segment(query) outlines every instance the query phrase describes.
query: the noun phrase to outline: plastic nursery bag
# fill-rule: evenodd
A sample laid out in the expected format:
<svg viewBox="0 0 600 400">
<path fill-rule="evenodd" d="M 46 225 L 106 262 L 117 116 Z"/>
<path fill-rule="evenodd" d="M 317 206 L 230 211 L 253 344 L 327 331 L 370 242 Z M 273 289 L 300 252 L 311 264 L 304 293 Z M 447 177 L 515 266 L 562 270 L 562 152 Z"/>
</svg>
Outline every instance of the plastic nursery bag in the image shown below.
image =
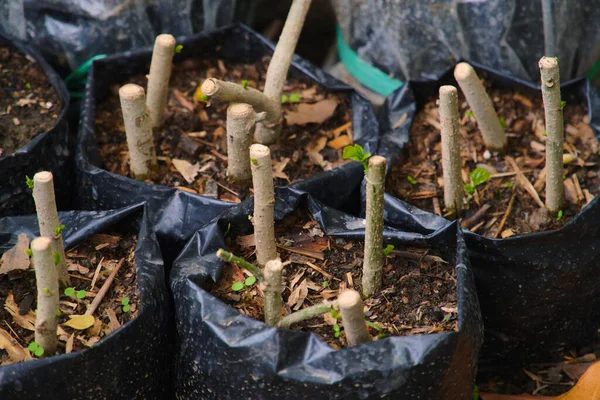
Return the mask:
<svg viewBox="0 0 600 400">
<path fill-rule="evenodd" d="M 271 327 L 261 322 L 244 316 L 211 295 L 204 288 L 220 278 L 223 263 L 214 256 L 217 249 L 224 246 L 224 231 L 232 235 L 252 233 L 252 226 L 247 217 L 252 211 L 252 201 L 248 200 L 229 210 L 198 231 L 176 260 L 171 273 L 171 287 L 175 301 L 177 325 L 180 340 L 175 392 L 178 399 L 239 398 L 279 399 L 283 398 L 310 399 L 317 397 L 332 399 L 378 399 L 384 397 L 408 399 L 471 399 L 478 352 L 482 337 L 481 318 L 464 241 L 455 223 L 434 237 L 404 233 L 393 229 L 386 229 L 384 242 L 434 248 L 440 251 L 446 259 L 456 263 L 458 272 L 458 305 L 459 323 L 457 332 L 403 337 L 390 337 L 363 345 L 336 351 L 315 334 Z M 279 188 L 276 194 L 275 217 L 279 221 L 299 207 L 305 207 L 318 221 L 326 235 L 350 238 L 364 238 L 364 221 L 326 206 L 305 193 L 289 188 Z"/>
<path fill-rule="evenodd" d="M 357 72 L 356 78 L 369 87 L 369 83 L 360 74 L 369 72 L 364 67 L 361 71 L 359 59 L 404 82 L 425 79 L 438 76 L 461 59 L 467 59 L 529 81 L 539 81 L 537 62 L 543 55 L 560 57 L 561 62 L 561 76 L 564 81 L 585 76 L 592 68 L 600 54 L 600 49 L 596 44 L 600 35 L 600 28 L 592 22 L 600 18 L 600 0 L 560 0 L 540 1 L 518 0 L 464 0 L 458 1 L 438 0 L 423 2 L 408 0 L 379 0 L 366 2 L 361 0 L 334 0 L 334 4 L 343 42 L 353 50 L 354 56 L 346 59 L 348 69 Z M 543 10 L 543 3 L 551 7 Z"/>
<path fill-rule="evenodd" d="M 169 398 L 171 391 L 172 344 L 170 308 L 160 250 L 143 205 L 136 205 L 118 210 L 104 211 L 71 211 L 58 214 L 61 222 L 65 225 L 64 235 L 66 248 L 70 248 L 94 234 L 109 231 L 129 232 L 138 235 L 135 256 L 140 297 L 140 309 L 137 317 L 86 350 L 4 366 L 0 366 L 0 396 L 3 400 L 32 398 L 63 399 L 162 399 Z M 31 239 L 39 234 L 37 218 L 33 216 L 0 218 L 0 252 L 4 252 L 13 247 L 19 233 L 24 232 Z"/>
<path fill-rule="evenodd" d="M 473 270 L 485 326 L 485 338 L 479 369 L 499 370 L 498 368 L 557 358 L 574 347 L 589 344 L 596 337 L 600 322 L 600 304 L 596 282 L 597 266 L 600 261 L 600 249 L 596 244 L 600 237 L 600 228 L 597 223 L 600 213 L 599 199 L 595 198 L 573 219 L 560 230 L 537 233 L 503 239 L 493 239 L 463 230 Z M 411 119 L 416 111 L 414 104 L 419 108 L 430 98 L 436 95 L 440 85 L 454 83 L 451 69 L 438 80 L 413 82 L 388 97 L 382 119 L 383 136 L 380 152 L 390 159 L 403 156 L 402 148 L 408 141 L 410 123 L 394 129 L 393 124 L 406 112 Z M 434 236 L 443 231 L 450 221 L 420 209 L 392 196 L 386 195 L 386 223 L 397 228 Z M 595 88 L 585 79 L 569 82 L 561 87 L 562 96 L 569 105 L 587 101 L 591 126 L 597 137 L 600 130 L 600 98 Z M 520 92 L 541 96 L 539 87 L 475 65 L 478 70 L 485 70 L 489 79 L 509 88 L 518 88 Z"/>
<path fill-rule="evenodd" d="M 34 212 L 34 204 L 31 193 L 26 184 L 26 176 L 32 176 L 39 171 L 48 170 L 52 172 L 54 177 L 57 206 L 60 209 L 69 209 L 71 202 L 72 168 L 72 143 L 69 137 L 69 125 L 67 115 L 70 104 L 70 96 L 62 80 L 37 52 L 29 46 L 6 36 L 0 34 L 0 45 L 13 47 L 22 53 L 33 58 L 46 75 L 50 83 L 56 92 L 62 107 L 54 126 L 46 132 L 41 132 L 28 143 L 11 154 L 4 156 L 0 156 L 0 170 L 4 171 L 4 176 L 0 183 L 0 216 L 23 214 Z M 11 132 L 0 132 L 4 136 Z M 10 88 L 6 88 L 6 93 L 9 93 Z"/>
</svg>

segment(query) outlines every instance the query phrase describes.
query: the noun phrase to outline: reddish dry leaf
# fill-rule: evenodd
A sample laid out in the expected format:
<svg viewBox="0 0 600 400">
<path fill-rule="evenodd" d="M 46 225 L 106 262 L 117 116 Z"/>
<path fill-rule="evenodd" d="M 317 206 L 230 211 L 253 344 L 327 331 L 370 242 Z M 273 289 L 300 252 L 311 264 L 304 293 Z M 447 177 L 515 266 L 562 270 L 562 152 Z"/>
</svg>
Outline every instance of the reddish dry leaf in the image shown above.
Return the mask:
<svg viewBox="0 0 600 400">
<path fill-rule="evenodd" d="M 0 260 L 0 274 L 5 274 L 14 270 L 27 270 L 30 265 L 30 257 L 24 252 L 29 248 L 30 242 L 26 234 L 22 233 L 18 235 L 17 244 L 3 254 Z"/>
<path fill-rule="evenodd" d="M 288 125 L 302 125 L 310 123 L 315 123 L 319 124 L 322 123 L 331 117 L 338 105 L 337 99 L 329 98 L 331 99 L 326 99 L 313 104 L 299 104 L 296 111 L 287 111 L 286 119 Z"/>
<path fill-rule="evenodd" d="M 180 104 L 190 112 L 194 112 L 194 104 L 187 99 L 180 91 L 174 88 L 173 87 L 172 91 L 174 98 L 175 96 L 176 101 L 180 103 Z"/>
</svg>

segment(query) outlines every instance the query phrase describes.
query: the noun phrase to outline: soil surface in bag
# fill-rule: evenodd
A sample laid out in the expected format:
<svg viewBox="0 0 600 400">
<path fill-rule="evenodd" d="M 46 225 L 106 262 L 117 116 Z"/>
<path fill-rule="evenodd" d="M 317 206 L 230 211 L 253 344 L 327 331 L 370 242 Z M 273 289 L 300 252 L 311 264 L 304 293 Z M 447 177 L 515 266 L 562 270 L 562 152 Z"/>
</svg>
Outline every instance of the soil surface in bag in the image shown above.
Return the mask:
<svg viewBox="0 0 600 400">
<path fill-rule="evenodd" d="M 568 159 L 564 169 L 565 205 L 558 215 L 551 215 L 545 207 L 545 141 L 544 112 L 541 95 L 536 97 L 513 90 L 490 85 L 482 73 L 486 88 L 507 135 L 508 142 L 507 153 L 503 155 L 487 151 L 475 118 L 459 88 L 459 104 L 461 140 L 461 157 L 463 161 L 463 175 L 468 209 L 460 213 L 461 226 L 488 237 L 507 237 L 548 230 L 558 229 L 572 219 L 600 190 L 598 142 L 589 123 L 586 105 L 566 103 L 564 110 L 565 130 L 565 146 L 564 157 Z M 439 115 L 435 98 L 428 101 L 416 116 L 410 131 L 410 141 L 405 152 L 406 156 L 399 159 L 393 164 L 386 182 L 388 192 L 426 211 L 448 217 L 444 204 Z"/>
<path fill-rule="evenodd" d="M 62 106 L 59 98 L 45 72 L 33 58 L 22 53 L 14 47 L 0 44 L 0 89 L 3 93 L 0 97 L 0 139 L 0 156 L 7 156 L 26 144 L 37 135 L 49 130 L 55 125 Z"/>
<path fill-rule="evenodd" d="M 381 289 L 372 297 L 364 301 L 365 314 L 373 337 L 399 336 L 453 331 L 457 330 L 456 277 L 454 266 L 424 249 L 403 249 L 393 250 L 393 246 L 387 249 Z M 325 236 L 317 221 L 309 217 L 308 213 L 300 209 L 275 225 L 275 232 L 279 255 L 285 265 L 283 275 L 284 283 L 283 300 L 286 316 L 305 307 L 335 299 L 345 289 L 362 290 L 363 241 Z M 248 271 L 228 262 L 222 277 L 210 292 L 243 314 L 260 321 L 264 320 L 263 309 L 264 296 L 262 290 Z M 339 313 L 331 312 L 297 323 L 291 328 L 316 333 L 336 350 L 347 345 Z M 228 250 L 252 263 L 256 263 L 255 254 L 254 233 L 229 240 Z"/>
<path fill-rule="evenodd" d="M 67 264 L 71 281 L 69 287 L 60 290 L 58 344 L 57 354 L 69 353 L 90 347 L 125 323 L 135 318 L 139 307 L 139 299 L 134 255 L 136 236 L 115 234 L 96 234 L 70 250 L 66 251 Z M 34 340 L 35 314 L 37 299 L 35 274 L 29 256 L 23 257 L 24 248 L 28 248 L 29 240 L 26 234 L 21 234 L 14 249 L 5 253 L 0 261 L 0 302 L 5 306 L 0 312 L 0 318 L 5 321 L 7 328 L 0 327 L 0 334 L 5 338 L 11 338 L 14 345 L 10 351 L 0 351 L 0 364 L 6 365 L 14 362 L 27 361 L 32 357 L 49 356 L 33 344 Z M 92 318 L 82 318 L 112 271 L 122 260 L 122 264 L 111 286 L 94 313 Z"/>
<path fill-rule="evenodd" d="M 178 332 L 181 342 L 178 352 L 178 370 L 175 395 L 180 399 L 235 398 L 242 391 L 246 397 L 269 399 L 282 398 L 309 399 L 315 396 L 331 399 L 374 399 L 384 397 L 409 399 L 471 399 L 477 354 L 482 334 L 474 286 L 463 240 L 455 224 L 450 225 L 434 239 L 418 235 L 385 229 L 385 243 L 394 245 L 398 251 L 415 248 L 426 249 L 455 265 L 457 308 L 457 331 L 407 336 L 389 336 L 364 345 L 336 350 L 319 335 L 293 329 L 275 329 L 260 321 L 245 316 L 210 293 L 219 283 L 229 265 L 217 259 L 214 253 L 229 241 L 232 247 L 246 248 L 236 243 L 236 238 L 247 242 L 254 229 L 247 216 L 252 213 L 252 202 L 248 201 L 230 209 L 197 232 L 180 254 L 171 271 L 171 286 L 175 302 Z M 289 188 L 278 188 L 276 192 L 275 219 L 279 222 L 290 215 L 295 226 L 293 240 L 305 239 L 307 244 L 320 243 L 320 235 L 308 236 L 320 231 L 331 240 L 332 253 L 338 254 L 340 239 L 357 248 L 342 252 L 349 264 L 360 255 L 359 245 L 364 237 L 364 221 L 328 207 L 299 191 Z M 294 284 L 294 291 L 306 281 L 305 306 L 319 294 L 337 290 L 343 284 L 348 284 L 348 271 L 356 288 L 360 278 L 349 270 L 340 269 L 339 281 L 328 278 L 308 264 L 297 265 L 288 276 L 293 280 L 304 269 L 303 275 Z M 312 264 L 326 272 L 327 266 L 318 257 L 278 250 L 289 258 L 300 256 L 316 260 Z M 324 332 L 335 340 L 335 324 L 328 326 L 323 317 L 315 323 L 323 326 Z M 307 205 L 312 218 L 298 218 L 293 213 Z M 246 296 L 258 289 L 255 285 L 232 295 Z M 409 260 L 414 272 L 419 261 Z M 380 304 L 369 311 L 378 312 Z M 248 278 L 243 272 L 237 279 Z M 370 333 L 378 336 L 377 328 Z M 300 243 L 294 243 L 291 247 L 300 247 Z M 323 280 L 329 281 L 324 289 Z M 304 250 L 314 251 L 310 246 Z"/>
<path fill-rule="evenodd" d="M 5 350 L 11 349 L 10 354 L 24 351 L 29 360 L 0 366 L 0 399 L 36 398 L 44 395 L 53 399 L 105 398 L 129 400 L 135 398 L 159 399 L 166 398 L 172 393 L 171 359 L 173 340 L 170 329 L 170 313 L 166 287 L 164 283 L 164 268 L 158 243 L 150 228 L 144 205 L 136 205 L 124 209 L 98 212 L 74 211 L 59 213 L 59 220 L 66 226 L 63 232 L 72 282 L 70 287 L 61 289 L 60 297 L 59 354 L 37 359 L 34 348 L 28 349 L 34 336 L 30 324 L 34 323 L 34 312 L 37 296 L 35 287 L 26 288 L 22 282 L 36 283 L 32 269 L 24 271 L 14 270 L 0 276 L 0 290 L 3 296 L 9 290 L 12 294 L 13 304 L 3 297 L 2 312 L 7 324 L 0 328 L 9 334 L 10 346 L 0 351 L 3 361 L 7 361 Z M 5 257 L 18 241 L 19 233 L 24 233 L 30 241 L 39 234 L 35 216 L 0 218 L 0 251 Z M 111 272 L 122 258 L 123 263 L 107 293 L 94 313 L 95 323 L 84 329 L 81 319 L 68 318 L 72 315 L 82 315 Z M 18 249 L 15 256 L 25 253 Z"/>
<path fill-rule="evenodd" d="M 253 88 L 263 90 L 266 72 L 270 58 L 266 57 L 260 61 L 250 64 L 229 64 L 220 59 L 205 61 L 190 58 L 173 66 L 164 130 L 158 128 L 154 133 L 155 147 L 159 162 L 159 170 L 150 182 L 173 187 L 227 201 L 238 202 L 252 195 L 247 185 L 236 183 L 227 178 L 227 138 L 226 127 L 228 103 L 215 100 L 208 105 L 200 99 L 201 93 L 198 88 L 206 78 L 214 78 L 239 84 L 243 81 Z M 310 80 L 290 77 L 286 81 L 282 100 L 285 119 L 278 144 L 270 146 L 276 185 L 285 185 L 346 163 L 341 156 L 342 148 L 352 142 L 351 131 L 351 104 L 349 94 L 342 92 L 328 92 Z M 139 75 L 113 85 L 109 96 L 98 107 L 96 122 L 99 151 L 107 170 L 129 177 L 129 158 L 118 90 L 123 84 L 134 83 L 146 88 L 147 82 L 145 75 Z"/>
</svg>

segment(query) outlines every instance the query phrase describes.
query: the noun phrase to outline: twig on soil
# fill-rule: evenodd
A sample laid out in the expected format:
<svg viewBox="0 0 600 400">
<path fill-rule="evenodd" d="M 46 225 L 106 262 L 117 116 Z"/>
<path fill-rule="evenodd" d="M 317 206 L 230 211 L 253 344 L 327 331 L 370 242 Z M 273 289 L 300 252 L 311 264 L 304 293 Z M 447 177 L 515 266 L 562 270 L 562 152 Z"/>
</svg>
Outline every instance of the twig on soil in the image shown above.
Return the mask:
<svg viewBox="0 0 600 400">
<path fill-rule="evenodd" d="M 469 218 L 466 219 L 462 221 L 462 226 L 465 228 L 470 229 L 481 221 L 485 216 L 487 212 L 491 207 L 489 204 L 484 204 L 476 213 Z"/>
<path fill-rule="evenodd" d="M 516 173 L 517 178 L 526 190 L 541 208 L 545 207 L 544 203 L 541 200 L 536 190 L 528 179 L 524 175 L 521 171 L 512 157 L 506 156 L 505 158 L 511 166 Z"/>
<path fill-rule="evenodd" d="M 280 320 L 277 326 L 281 328 L 287 328 L 289 329 L 292 325 L 307 319 L 313 318 L 332 311 L 337 304 L 337 302 L 324 301 L 324 302 L 319 304 L 302 309 L 286 316 Z"/>
<path fill-rule="evenodd" d="M 513 205 L 515 197 L 516 197 L 516 189 L 515 191 L 516 186 L 513 186 L 513 189 L 511 197 L 507 208 L 501 220 L 497 230 L 496 231 L 493 236 L 493 238 L 497 238 L 502 231 L 503 228 L 512 210 Z"/>
<path fill-rule="evenodd" d="M 258 280 L 263 280 L 263 274 L 261 270 L 255 266 L 248 262 L 242 258 L 234 255 L 230 253 L 223 249 L 219 249 L 216 254 L 217 257 L 223 260 L 237 265 L 247 270 L 253 274 Z"/>
<path fill-rule="evenodd" d="M 99 305 L 108 291 L 115 277 L 124 263 L 126 259 L 122 258 L 110 274 L 94 298 L 94 299 L 86 311 L 85 315 L 93 315 Z"/>
</svg>

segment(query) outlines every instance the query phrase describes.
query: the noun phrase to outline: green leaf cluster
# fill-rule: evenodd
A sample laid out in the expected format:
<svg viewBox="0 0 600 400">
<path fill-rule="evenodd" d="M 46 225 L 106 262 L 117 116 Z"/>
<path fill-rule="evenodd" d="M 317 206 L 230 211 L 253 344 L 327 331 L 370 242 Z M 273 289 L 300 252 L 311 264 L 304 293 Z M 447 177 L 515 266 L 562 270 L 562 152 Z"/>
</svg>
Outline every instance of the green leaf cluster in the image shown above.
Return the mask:
<svg viewBox="0 0 600 400">
<path fill-rule="evenodd" d="M 478 167 L 471 172 L 470 177 L 472 184 L 468 184 L 464 186 L 465 192 L 471 195 L 474 193 L 476 187 L 484 183 L 490 179 L 491 173 L 487 170 L 483 168 Z"/>
<path fill-rule="evenodd" d="M 300 102 L 301 98 L 300 94 L 298 93 L 292 93 L 288 96 L 286 95 L 282 95 L 281 102 L 282 104 L 287 102 L 290 103 L 296 103 Z"/>
<path fill-rule="evenodd" d="M 389 256 L 394 249 L 394 245 L 388 244 L 383 250 L 383 254 L 385 257 Z"/>
<path fill-rule="evenodd" d="M 363 164 L 365 174 L 368 170 L 368 158 L 372 155 L 369 153 L 365 153 L 363 148 L 359 144 L 355 144 L 344 147 L 342 156 L 344 160 L 348 159 L 360 162 Z"/>
<path fill-rule="evenodd" d="M 130 301 L 129 297 L 124 297 L 121 302 L 122 305 L 122 309 L 125 313 L 130 311 Z"/>
<path fill-rule="evenodd" d="M 44 354 L 44 350 L 39 344 L 34 341 L 28 345 L 28 350 L 36 357 L 40 357 Z"/>
<path fill-rule="evenodd" d="M 250 276 L 246 278 L 244 282 L 237 282 L 233 283 L 231 289 L 235 292 L 240 291 L 246 287 L 249 287 L 256 283 L 256 277 L 252 276 Z"/>
</svg>

